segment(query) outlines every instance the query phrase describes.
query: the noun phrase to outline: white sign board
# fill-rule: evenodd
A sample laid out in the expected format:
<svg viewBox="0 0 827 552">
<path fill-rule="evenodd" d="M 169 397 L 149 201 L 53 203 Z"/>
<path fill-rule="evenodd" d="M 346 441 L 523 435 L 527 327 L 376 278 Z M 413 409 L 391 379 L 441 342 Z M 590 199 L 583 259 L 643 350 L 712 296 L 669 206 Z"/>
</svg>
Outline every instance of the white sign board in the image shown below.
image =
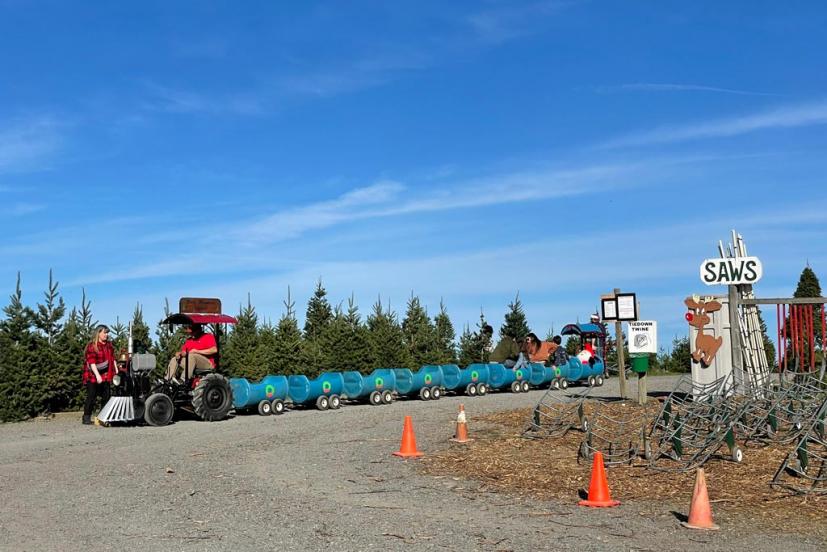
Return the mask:
<svg viewBox="0 0 827 552">
<path fill-rule="evenodd" d="M 629 353 L 657 353 L 657 321 L 633 321 L 628 323 L 628 347 Z"/>
<path fill-rule="evenodd" d="M 601 298 L 602 314 L 602 319 L 608 321 L 617 320 L 617 299 L 613 298 Z"/>
<path fill-rule="evenodd" d="M 707 285 L 735 285 L 754 284 L 762 278 L 763 270 L 761 262 L 757 257 L 733 257 L 727 258 L 706 259 L 700 266 L 700 279 Z"/>
<path fill-rule="evenodd" d="M 637 319 L 637 305 L 636 294 L 632 293 L 622 293 L 616 295 L 617 305 L 617 319 L 623 321 L 631 321 Z"/>
</svg>

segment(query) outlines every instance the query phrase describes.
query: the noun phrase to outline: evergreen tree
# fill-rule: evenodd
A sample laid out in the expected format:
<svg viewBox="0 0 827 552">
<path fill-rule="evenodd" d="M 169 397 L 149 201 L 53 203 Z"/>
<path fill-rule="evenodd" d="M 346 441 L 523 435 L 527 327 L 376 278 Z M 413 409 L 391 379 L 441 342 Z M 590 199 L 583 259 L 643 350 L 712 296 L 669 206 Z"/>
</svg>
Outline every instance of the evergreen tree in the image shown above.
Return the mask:
<svg viewBox="0 0 827 552">
<path fill-rule="evenodd" d="M 373 369 L 380 368 L 395 368 L 411 366 L 411 361 L 404 340 L 404 335 L 396 313 L 389 307 L 384 311 L 380 297 L 372 308 L 372 312 L 366 319 L 367 334 L 370 356 L 369 368 Z"/>
<path fill-rule="evenodd" d="M 423 365 L 432 364 L 437 360 L 436 343 L 436 333 L 426 310 L 421 304 L 419 298 L 412 294 L 407 305 L 406 316 L 402 323 L 402 327 L 405 345 L 410 354 L 410 363 L 408 367 L 415 370 Z"/>
<path fill-rule="evenodd" d="M 564 346 L 565 346 L 566 353 L 570 356 L 573 356 L 578 354 L 580 347 L 580 339 L 574 335 L 570 335 L 567 339 Z"/>
<path fill-rule="evenodd" d="M 436 344 L 436 353 L 437 357 L 436 362 L 439 364 L 457 364 L 457 356 L 455 340 L 456 336 L 452 323 L 445 308 L 443 301 L 440 301 L 440 312 L 435 316 L 434 321 Z"/>
<path fill-rule="evenodd" d="M 35 337 L 37 352 L 37 371 L 44 384 L 42 389 L 38 391 L 41 395 L 41 411 L 56 412 L 68 405 L 68 388 L 67 384 L 72 375 L 68 370 L 72 368 L 62 363 L 61 352 L 56 346 L 56 342 L 63 328 L 62 320 L 66 310 L 65 304 L 58 290 L 58 283 L 54 281 L 51 269 L 49 275 L 49 284 L 47 290 L 44 294 L 45 303 L 38 303 L 34 314 L 33 323 L 39 334 Z"/>
<path fill-rule="evenodd" d="M 0 420 L 4 421 L 19 420 L 36 415 L 41 412 L 42 392 L 46 379 L 40 372 L 37 360 L 37 341 L 33 326 L 35 315 L 31 309 L 23 304 L 20 273 L 18 273 L 15 291 L 10 297 L 9 303 L 3 310 L 6 318 L 0 322 Z"/>
<path fill-rule="evenodd" d="M 228 337 L 225 351 L 222 357 L 222 371 L 233 377 L 251 377 L 261 369 L 258 365 L 261 361 L 258 356 L 258 316 L 251 302 L 249 293 L 246 306 L 240 305 L 237 317 L 237 323 Z"/>
<path fill-rule="evenodd" d="M 303 361 L 303 346 L 302 337 L 295 315 L 294 306 L 289 289 L 287 299 L 284 303 L 285 311 L 273 332 L 272 345 L 268 348 L 268 352 L 264 355 L 268 373 L 288 375 L 295 374 L 304 374 L 311 378 L 317 375 L 309 365 Z"/>
<path fill-rule="evenodd" d="M 317 284 L 314 294 L 308 302 L 306 313 L 306 320 L 304 328 L 304 361 L 309 365 L 308 369 L 310 373 L 318 373 L 324 370 L 330 353 L 324 349 L 323 336 L 329 329 L 333 316 L 333 311 L 326 297 L 327 293 L 320 279 Z"/>
<path fill-rule="evenodd" d="M 493 333 L 484 332 L 484 329 L 489 326 L 489 325 L 481 308 L 480 319 L 478 323 L 477 338 L 477 349 L 479 356 L 479 360 L 476 362 L 487 363 L 490 361 L 490 354 L 493 349 Z"/>
<path fill-rule="evenodd" d="M 80 316 L 77 310 L 73 308 L 56 340 L 56 348 L 60 353 L 60 362 L 63 369 L 61 378 L 55 383 L 56 387 L 55 392 L 57 396 L 56 403 L 56 409 L 77 409 L 83 404 L 84 395 L 82 385 L 82 372 L 85 361 L 85 349 L 90 337 L 90 332 L 84 331 Z"/>
<path fill-rule="evenodd" d="M 471 331 L 467 324 L 463 327 L 463 331 L 460 336 L 459 343 L 459 365 L 464 367 L 480 361 L 479 335 Z"/>
<path fill-rule="evenodd" d="M 153 350 L 153 344 L 150 335 L 150 329 L 143 319 L 142 307 L 139 302 L 135 307 L 131 324 L 133 339 L 133 352 L 138 353 L 148 353 Z"/>
<path fill-rule="evenodd" d="M 181 326 L 170 328 L 170 325 L 161 323 L 165 320 L 172 314 L 168 299 L 165 297 L 163 317 L 158 323 L 155 332 L 157 339 L 153 352 L 156 356 L 158 369 L 165 371 L 167 364 L 181 348 L 186 338 L 183 328 Z M 221 358 L 220 366 L 223 368 L 223 352 L 220 348 Z"/>
<path fill-rule="evenodd" d="M 119 317 L 116 317 L 115 323 L 110 326 L 110 339 L 111 339 L 116 357 L 120 357 L 120 355 L 127 352 L 128 346 L 128 338 L 129 336 L 128 327 L 120 321 Z"/>
<path fill-rule="evenodd" d="M 348 302 L 348 310 L 343 312 L 339 306 L 335 311 L 332 322 L 324 335 L 324 346 L 327 353 L 327 370 L 334 371 L 358 371 L 366 374 L 371 369 L 371 351 L 368 331 L 362 323 L 354 297 L 352 295 Z"/>
<path fill-rule="evenodd" d="M 66 312 L 66 307 L 63 299 L 58 292 L 58 282 L 53 281 L 53 273 L 50 269 L 48 289 L 44 293 L 45 299 L 45 303 L 37 305 L 37 310 L 34 317 L 34 325 L 42 334 L 46 339 L 49 346 L 53 345 L 56 338 L 62 328 L 62 320 Z"/>
<path fill-rule="evenodd" d="M 775 371 L 777 368 L 777 361 L 775 344 L 769 336 L 767 326 L 760 307 L 757 310 L 762 336 L 763 347 L 766 355 L 770 371 Z"/>
<path fill-rule="evenodd" d="M 518 340 L 524 338 L 530 331 L 518 292 L 514 300 L 508 306 L 509 310 L 505 316 L 504 324 L 500 329 L 500 338 L 510 337 Z"/>
</svg>

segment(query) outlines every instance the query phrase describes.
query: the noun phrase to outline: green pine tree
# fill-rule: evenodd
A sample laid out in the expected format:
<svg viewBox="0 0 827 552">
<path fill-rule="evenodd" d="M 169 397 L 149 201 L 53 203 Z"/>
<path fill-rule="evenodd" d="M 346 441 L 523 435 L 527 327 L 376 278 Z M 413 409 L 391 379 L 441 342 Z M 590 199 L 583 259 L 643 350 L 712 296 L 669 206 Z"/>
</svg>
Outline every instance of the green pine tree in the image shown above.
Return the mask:
<svg viewBox="0 0 827 552">
<path fill-rule="evenodd" d="M 150 334 L 150 329 L 143 319 L 142 307 L 139 302 L 135 307 L 131 324 L 133 339 L 133 352 L 138 353 L 150 353 L 153 349 L 153 343 Z"/>
<path fill-rule="evenodd" d="M 128 328 L 117 316 L 114 324 L 110 325 L 110 338 L 113 344 L 114 351 L 117 357 L 126 352 L 128 348 Z"/>
<path fill-rule="evenodd" d="M 56 347 L 60 354 L 60 362 L 64 369 L 64 377 L 57 383 L 56 393 L 63 398 L 60 402 L 62 409 L 76 409 L 80 408 L 85 397 L 82 386 L 82 372 L 85 361 L 85 349 L 90 337 L 90 332 L 84 330 L 77 308 L 73 308 L 56 340 Z"/>
<path fill-rule="evenodd" d="M 459 343 L 459 357 L 458 362 L 460 366 L 467 366 L 474 363 L 480 362 L 479 336 L 475 332 L 471 332 L 470 328 L 467 324 L 463 327 L 463 331 L 460 336 Z"/>
<path fill-rule="evenodd" d="M 255 309 L 252 305 L 249 293 L 246 307 L 240 304 L 237 322 L 232 331 L 228 336 L 226 346 L 222 355 L 222 371 L 232 377 L 240 377 L 253 378 L 262 369 L 258 365 L 261 361 L 258 355 L 258 316 Z"/>
<path fill-rule="evenodd" d="M 530 331 L 518 292 L 514 300 L 508 305 L 509 311 L 505 314 L 504 324 L 500 329 L 500 338 L 510 337 L 518 340 L 524 338 Z"/>
<path fill-rule="evenodd" d="M 389 306 L 384 311 L 380 297 L 372 307 L 372 311 L 368 316 L 366 322 L 370 359 L 369 368 L 375 369 L 380 368 L 397 368 L 411 366 L 411 361 L 404 340 L 404 335 L 396 313 Z"/>
<path fill-rule="evenodd" d="M 265 354 L 265 363 L 268 374 L 277 374 L 284 375 L 303 374 L 314 378 L 318 373 L 303 360 L 303 343 L 301 331 L 299 329 L 295 314 L 293 302 L 288 287 L 288 294 L 287 299 L 284 303 L 285 311 L 277 324 L 272 336 L 272 343 Z"/>
<path fill-rule="evenodd" d="M 333 371 L 359 371 L 365 373 L 371 369 L 371 352 L 368 331 L 362 323 L 354 297 L 352 295 L 348 302 L 348 310 L 343 312 L 340 306 L 335 309 L 333 319 L 323 338 L 324 347 L 327 352 L 326 370 Z"/>
<path fill-rule="evenodd" d="M 434 325 L 435 329 L 437 364 L 457 364 L 457 354 L 455 341 L 456 337 L 453 325 L 449 317 L 442 300 L 440 300 L 440 312 L 434 318 Z"/>
<path fill-rule="evenodd" d="M 327 299 L 327 293 L 320 278 L 313 295 L 308 302 L 306 313 L 306 319 L 304 327 L 304 360 L 309 365 L 308 370 L 312 373 L 318 373 L 324 370 L 328 359 L 328 352 L 324 349 L 323 336 L 329 329 L 333 316 L 333 311 Z"/>
<path fill-rule="evenodd" d="M 36 415 L 41 412 L 43 386 L 47 383 L 45 377 L 40 373 L 37 360 L 38 348 L 37 338 L 33 325 L 35 313 L 23 303 L 20 272 L 18 273 L 15 291 L 10 297 L 9 303 L 3 310 L 6 318 L 0 322 L 0 420 L 5 421 L 19 420 Z"/>
<path fill-rule="evenodd" d="M 158 367 L 164 369 L 172 358 L 181 348 L 186 338 L 185 334 L 181 326 L 170 328 L 170 325 L 161 323 L 165 320 L 172 314 L 168 299 L 165 297 L 163 317 L 157 324 L 155 332 L 157 340 L 152 352 L 156 357 Z M 223 366 L 223 352 L 222 356 L 220 365 Z"/>
<path fill-rule="evenodd" d="M 62 331 L 63 325 L 62 321 L 66 311 L 65 303 L 58 290 L 58 283 L 54 281 L 51 269 L 49 275 L 49 284 L 47 290 L 44 294 L 45 302 L 37 304 L 34 314 L 33 323 L 38 332 L 36 337 L 37 357 L 37 370 L 44 384 L 43 388 L 38 391 L 41 396 L 41 404 L 38 408 L 46 412 L 56 412 L 68 405 L 68 383 L 72 375 L 70 368 L 62 363 L 61 355 L 56 343 L 58 337 Z"/>
<path fill-rule="evenodd" d="M 436 333 L 426 310 L 421 304 L 419 298 L 412 294 L 407 305 L 406 315 L 402 323 L 402 327 L 405 345 L 410 354 L 410 363 L 408 367 L 415 370 L 424 365 L 433 364 L 437 361 L 436 338 Z"/>
</svg>

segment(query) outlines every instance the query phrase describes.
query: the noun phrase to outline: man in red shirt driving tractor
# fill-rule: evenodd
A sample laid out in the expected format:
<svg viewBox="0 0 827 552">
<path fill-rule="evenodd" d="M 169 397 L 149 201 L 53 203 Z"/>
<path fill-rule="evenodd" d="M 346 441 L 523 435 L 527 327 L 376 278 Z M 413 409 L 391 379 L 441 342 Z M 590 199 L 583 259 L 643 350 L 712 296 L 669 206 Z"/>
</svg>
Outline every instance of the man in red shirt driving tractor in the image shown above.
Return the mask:
<svg viewBox="0 0 827 552">
<path fill-rule="evenodd" d="M 215 367 L 215 358 L 218 351 L 215 338 L 211 333 L 204 333 L 202 324 L 192 324 L 184 327 L 187 337 L 181 349 L 170 361 L 166 376 L 167 381 L 176 377 L 181 368 L 185 369 L 184 380 L 189 379 L 196 370 L 203 371 L 212 371 Z"/>
</svg>

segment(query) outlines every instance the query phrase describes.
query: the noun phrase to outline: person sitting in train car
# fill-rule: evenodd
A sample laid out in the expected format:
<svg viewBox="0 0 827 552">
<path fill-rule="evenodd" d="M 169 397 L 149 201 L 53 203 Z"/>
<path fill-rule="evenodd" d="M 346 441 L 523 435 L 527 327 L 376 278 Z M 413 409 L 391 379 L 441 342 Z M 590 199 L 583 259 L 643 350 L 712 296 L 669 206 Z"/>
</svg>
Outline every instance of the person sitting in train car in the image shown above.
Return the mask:
<svg viewBox="0 0 827 552">
<path fill-rule="evenodd" d="M 549 358 L 549 360 L 553 366 L 562 366 L 568 364 L 569 357 L 565 347 L 562 344 L 562 340 L 561 336 L 557 335 L 552 338 L 551 343 L 555 345 L 554 351 Z"/>
<path fill-rule="evenodd" d="M 522 343 L 513 337 L 507 336 L 502 338 L 490 355 L 490 362 L 503 364 L 507 368 L 513 368 L 516 364 L 522 349 Z"/>
<path fill-rule="evenodd" d="M 213 370 L 216 364 L 217 346 L 215 338 L 211 333 L 204 333 L 202 324 L 193 324 L 185 327 L 186 339 L 181 348 L 170 361 L 166 376 L 168 380 L 175 379 L 182 368 L 186 367 L 186 372 L 183 377 L 188 380 L 196 370 L 203 371 Z"/>
<path fill-rule="evenodd" d="M 545 341 L 541 340 L 533 333 L 529 333 L 525 340 L 524 351 L 528 356 L 530 361 L 544 363 L 548 360 L 558 346 L 552 341 Z"/>
</svg>

